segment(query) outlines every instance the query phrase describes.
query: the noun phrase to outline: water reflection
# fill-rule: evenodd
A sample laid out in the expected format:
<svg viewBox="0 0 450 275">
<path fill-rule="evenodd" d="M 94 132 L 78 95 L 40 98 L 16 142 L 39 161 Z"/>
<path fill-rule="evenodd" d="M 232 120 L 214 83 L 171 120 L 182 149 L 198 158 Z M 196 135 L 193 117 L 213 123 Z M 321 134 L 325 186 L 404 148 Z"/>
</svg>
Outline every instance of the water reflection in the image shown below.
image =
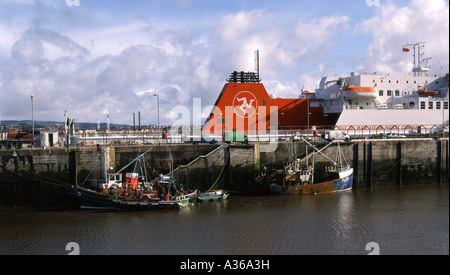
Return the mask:
<svg viewBox="0 0 450 275">
<path fill-rule="evenodd" d="M 250 197 L 231 196 L 228 200 L 221 202 L 194 204 L 179 211 L 145 212 L 38 211 L 23 209 L 0 209 L 0 254 L 67 254 L 65 247 L 68 242 L 78 242 L 81 254 L 158 254 L 162 255 L 199 254 L 215 255 L 220 254 L 243 255 L 264 254 L 268 255 L 303 254 L 367 254 L 366 243 L 378 242 L 382 254 L 448 254 L 449 232 L 448 185 L 428 185 L 361 189 L 343 193 L 304 196 Z"/>
</svg>

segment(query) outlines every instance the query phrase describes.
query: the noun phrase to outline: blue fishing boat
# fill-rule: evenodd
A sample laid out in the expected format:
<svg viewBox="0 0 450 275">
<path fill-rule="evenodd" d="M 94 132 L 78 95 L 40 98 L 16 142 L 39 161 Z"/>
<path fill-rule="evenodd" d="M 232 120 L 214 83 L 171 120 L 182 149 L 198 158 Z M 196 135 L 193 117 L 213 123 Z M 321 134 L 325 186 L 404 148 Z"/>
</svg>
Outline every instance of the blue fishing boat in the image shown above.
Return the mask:
<svg viewBox="0 0 450 275">
<path fill-rule="evenodd" d="M 299 195 L 310 194 L 332 193 L 337 192 L 347 191 L 352 189 L 353 175 L 353 169 L 347 163 L 344 157 L 338 142 L 337 142 L 337 148 L 338 162 L 332 160 L 326 156 L 334 165 L 327 167 L 324 172 L 326 175 L 326 180 L 319 182 L 314 182 L 314 162 L 310 165 L 302 163 L 308 160 L 309 156 L 308 156 L 303 160 L 297 159 L 285 167 L 284 174 L 282 178 L 282 182 L 274 182 L 269 185 L 270 191 L 274 194 Z M 317 150 L 313 145 L 314 150 L 311 154 L 312 157 L 316 153 L 322 153 L 321 150 Z"/>
</svg>

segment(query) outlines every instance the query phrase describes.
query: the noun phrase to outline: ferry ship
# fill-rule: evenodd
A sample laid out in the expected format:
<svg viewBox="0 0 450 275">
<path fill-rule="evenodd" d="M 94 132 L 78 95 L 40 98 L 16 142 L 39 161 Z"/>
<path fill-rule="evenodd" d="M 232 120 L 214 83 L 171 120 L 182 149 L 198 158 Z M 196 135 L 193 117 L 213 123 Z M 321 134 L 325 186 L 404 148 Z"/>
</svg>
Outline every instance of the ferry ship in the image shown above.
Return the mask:
<svg viewBox="0 0 450 275">
<path fill-rule="evenodd" d="M 347 76 L 322 76 L 319 86 L 314 92 L 302 91 L 298 98 L 278 98 L 270 96 L 259 78 L 259 64 L 256 72 L 233 72 L 227 80 L 212 110 L 203 127 L 204 135 L 219 134 L 228 131 L 241 131 L 249 134 L 266 132 L 275 127 L 279 129 L 325 129 L 350 131 L 365 130 L 374 132 L 399 130 L 403 133 L 429 133 L 434 129 L 441 129 L 449 124 L 449 75 L 433 76 L 429 75 L 428 57 L 424 59 L 422 51 L 425 42 L 403 46 L 403 52 L 414 50 L 414 67 L 411 75 L 366 73 L 362 74 L 354 72 Z"/>
</svg>

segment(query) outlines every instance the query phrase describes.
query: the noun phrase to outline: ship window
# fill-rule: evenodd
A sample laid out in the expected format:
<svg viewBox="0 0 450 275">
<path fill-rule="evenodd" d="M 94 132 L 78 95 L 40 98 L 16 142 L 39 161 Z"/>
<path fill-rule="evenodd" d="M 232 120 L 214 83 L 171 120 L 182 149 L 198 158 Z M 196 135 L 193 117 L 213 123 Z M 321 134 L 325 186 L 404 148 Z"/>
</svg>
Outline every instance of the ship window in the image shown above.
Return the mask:
<svg viewBox="0 0 450 275">
<path fill-rule="evenodd" d="M 407 85 L 409 82 L 407 79 L 406 81 Z"/>
<path fill-rule="evenodd" d="M 391 83 L 391 80 L 387 81 L 390 83 Z"/>
<path fill-rule="evenodd" d="M 399 83 L 398 79 L 396 82 L 397 83 Z"/>
<path fill-rule="evenodd" d="M 433 102 L 429 102 L 429 106 L 428 109 L 433 109 Z"/>
<path fill-rule="evenodd" d="M 441 102 L 436 102 L 436 109 L 441 109 Z"/>
<path fill-rule="evenodd" d="M 392 96 L 392 91 L 391 90 L 387 90 L 387 96 Z"/>
<path fill-rule="evenodd" d="M 416 84 L 416 81 L 414 81 L 414 84 Z"/>
<path fill-rule="evenodd" d="M 400 91 L 398 90 L 395 91 L 395 96 L 400 96 Z"/>
<path fill-rule="evenodd" d="M 448 109 L 448 106 L 449 102 L 444 102 L 444 109 Z"/>
<path fill-rule="evenodd" d="M 426 102 L 422 101 L 420 103 L 421 108 L 420 106 L 420 109 L 425 109 L 425 103 Z"/>
<path fill-rule="evenodd" d="M 383 96 L 383 90 L 379 90 L 379 96 Z"/>
</svg>

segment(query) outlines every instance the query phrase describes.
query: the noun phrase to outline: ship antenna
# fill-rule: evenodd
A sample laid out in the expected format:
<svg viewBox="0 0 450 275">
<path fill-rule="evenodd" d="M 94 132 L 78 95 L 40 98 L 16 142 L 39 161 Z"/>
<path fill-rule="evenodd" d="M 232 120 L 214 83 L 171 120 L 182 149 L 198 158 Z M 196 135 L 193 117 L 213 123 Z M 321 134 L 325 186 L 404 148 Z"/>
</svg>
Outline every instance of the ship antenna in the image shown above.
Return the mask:
<svg viewBox="0 0 450 275">
<path fill-rule="evenodd" d="M 411 47 L 413 48 L 414 52 L 413 54 L 414 58 L 414 67 L 412 71 L 414 72 L 414 76 L 418 75 L 419 76 L 423 76 L 423 74 L 428 75 L 429 69 L 429 60 L 432 58 L 423 58 L 423 54 L 424 54 L 422 51 L 425 46 L 425 42 L 420 42 L 416 43 L 407 43 L 409 44 L 403 46 L 403 51 L 405 52 L 409 52 Z M 422 62 L 426 62 L 426 63 L 425 67 L 422 66 Z"/>
</svg>

